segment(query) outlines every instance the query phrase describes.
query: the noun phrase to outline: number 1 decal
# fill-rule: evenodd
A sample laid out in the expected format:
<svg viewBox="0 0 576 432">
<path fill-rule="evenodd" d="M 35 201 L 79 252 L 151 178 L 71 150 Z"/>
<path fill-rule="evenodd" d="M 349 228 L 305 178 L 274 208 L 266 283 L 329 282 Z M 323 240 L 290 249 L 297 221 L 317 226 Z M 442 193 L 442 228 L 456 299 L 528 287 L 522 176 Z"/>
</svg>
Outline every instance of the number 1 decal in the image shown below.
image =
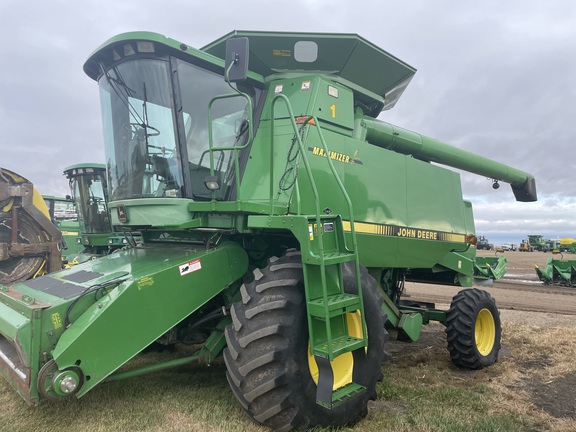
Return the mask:
<svg viewBox="0 0 576 432">
<path fill-rule="evenodd" d="M 332 118 L 336 118 L 336 108 L 335 104 L 333 104 L 329 107 L 331 111 Z"/>
</svg>

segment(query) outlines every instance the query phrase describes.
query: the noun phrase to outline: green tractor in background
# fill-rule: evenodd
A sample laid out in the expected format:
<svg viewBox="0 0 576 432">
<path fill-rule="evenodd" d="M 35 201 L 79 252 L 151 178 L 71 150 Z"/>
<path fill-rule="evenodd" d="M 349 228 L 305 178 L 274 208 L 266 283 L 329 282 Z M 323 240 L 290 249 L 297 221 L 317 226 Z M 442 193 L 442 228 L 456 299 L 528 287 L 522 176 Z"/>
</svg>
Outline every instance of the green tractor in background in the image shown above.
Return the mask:
<svg viewBox="0 0 576 432">
<path fill-rule="evenodd" d="M 375 119 L 383 111 L 393 107 L 415 73 L 415 69 L 357 35 L 300 33 L 233 32 L 199 50 L 155 33 L 136 32 L 116 36 L 94 51 L 83 68 L 100 86 L 105 141 L 109 214 L 113 229 L 140 233 L 142 242 L 60 272 L 0 289 L 0 371 L 28 403 L 37 404 L 43 400 L 82 396 L 103 381 L 132 377 L 195 361 L 208 362 L 223 354 L 230 386 L 238 402 L 253 420 L 279 430 L 350 424 L 367 414 L 367 401 L 375 398 L 389 330 L 406 342 L 418 340 L 422 325 L 434 319 L 445 324 L 450 355 L 454 364 L 475 370 L 497 362 L 501 335 L 499 313 L 493 298 L 485 291 L 473 288 L 476 237 L 471 203 L 463 199 L 459 174 L 435 164 L 446 165 L 510 184 L 518 201 L 536 201 L 535 181 L 532 175 Z M 464 286 L 447 311 L 402 296 L 405 280 Z M 154 342 L 166 345 L 199 344 L 195 354 L 146 367 L 119 371 L 128 361 Z M 99 200 L 91 211 L 100 215 Z"/>
</svg>

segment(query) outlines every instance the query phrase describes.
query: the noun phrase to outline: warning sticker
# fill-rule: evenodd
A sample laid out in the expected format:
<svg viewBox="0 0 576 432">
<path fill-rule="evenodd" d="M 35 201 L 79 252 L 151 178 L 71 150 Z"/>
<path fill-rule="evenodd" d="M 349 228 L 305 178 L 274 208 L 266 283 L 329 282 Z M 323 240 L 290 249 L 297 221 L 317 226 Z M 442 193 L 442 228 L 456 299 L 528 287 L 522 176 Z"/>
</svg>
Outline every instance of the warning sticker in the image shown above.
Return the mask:
<svg viewBox="0 0 576 432">
<path fill-rule="evenodd" d="M 200 259 L 197 259 L 184 264 L 183 264 L 179 266 L 180 275 L 183 276 L 201 269 L 201 263 Z"/>
<path fill-rule="evenodd" d="M 306 91 L 310 90 L 310 87 L 311 81 L 303 81 L 301 85 L 301 91 Z"/>
<path fill-rule="evenodd" d="M 60 314 L 58 313 L 53 313 L 51 316 L 53 327 L 54 329 L 58 329 L 62 327 L 64 327 L 63 326 Z"/>
<path fill-rule="evenodd" d="M 283 87 L 283 85 L 281 84 L 279 84 L 275 86 L 274 94 L 276 95 L 282 93 Z"/>
<path fill-rule="evenodd" d="M 281 49 L 273 49 L 272 51 L 272 55 L 274 56 L 289 57 L 292 55 L 292 51 L 291 50 Z"/>
<path fill-rule="evenodd" d="M 154 279 L 151 277 L 144 277 L 140 279 L 137 281 L 138 290 L 140 290 L 147 286 L 152 286 L 154 283 Z"/>
</svg>

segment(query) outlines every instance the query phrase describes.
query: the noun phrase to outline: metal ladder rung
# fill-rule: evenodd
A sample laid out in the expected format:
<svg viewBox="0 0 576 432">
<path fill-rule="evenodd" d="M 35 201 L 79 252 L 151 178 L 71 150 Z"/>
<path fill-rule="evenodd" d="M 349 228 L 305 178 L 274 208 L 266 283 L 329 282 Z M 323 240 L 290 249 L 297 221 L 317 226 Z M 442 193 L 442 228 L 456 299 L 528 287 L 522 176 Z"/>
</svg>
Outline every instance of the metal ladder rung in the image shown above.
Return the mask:
<svg viewBox="0 0 576 432">
<path fill-rule="evenodd" d="M 338 389 L 333 392 L 332 397 L 332 409 L 350 400 L 363 394 L 366 392 L 366 387 L 359 384 L 354 383 L 350 383 L 345 386 Z"/>
<path fill-rule="evenodd" d="M 353 312 L 359 309 L 360 304 L 358 295 L 344 293 L 328 296 L 328 302 L 327 306 L 328 310 L 328 315 L 327 317 L 323 298 L 316 299 L 308 302 L 308 312 L 315 317 L 324 318 L 331 318 L 335 316 Z"/>
<path fill-rule="evenodd" d="M 338 356 L 347 352 L 350 352 L 365 346 L 365 339 L 348 336 L 342 336 L 333 339 L 331 344 L 332 352 L 332 358 L 330 358 L 328 342 L 313 348 L 313 355 L 324 358 L 328 358 L 332 360 Z"/>
</svg>

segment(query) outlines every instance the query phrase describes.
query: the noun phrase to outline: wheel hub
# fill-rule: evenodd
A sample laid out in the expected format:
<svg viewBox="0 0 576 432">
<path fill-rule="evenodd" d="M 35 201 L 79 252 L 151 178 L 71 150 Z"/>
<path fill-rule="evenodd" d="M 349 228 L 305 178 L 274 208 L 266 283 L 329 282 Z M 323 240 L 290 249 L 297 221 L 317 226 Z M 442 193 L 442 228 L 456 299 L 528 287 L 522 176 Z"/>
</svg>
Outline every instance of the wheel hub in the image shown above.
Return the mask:
<svg viewBox="0 0 576 432">
<path fill-rule="evenodd" d="M 480 354 L 486 356 L 492 351 L 495 341 L 496 329 L 494 319 L 491 312 L 485 308 L 480 310 L 477 317 L 475 327 L 475 339 L 477 348 Z"/>
</svg>

